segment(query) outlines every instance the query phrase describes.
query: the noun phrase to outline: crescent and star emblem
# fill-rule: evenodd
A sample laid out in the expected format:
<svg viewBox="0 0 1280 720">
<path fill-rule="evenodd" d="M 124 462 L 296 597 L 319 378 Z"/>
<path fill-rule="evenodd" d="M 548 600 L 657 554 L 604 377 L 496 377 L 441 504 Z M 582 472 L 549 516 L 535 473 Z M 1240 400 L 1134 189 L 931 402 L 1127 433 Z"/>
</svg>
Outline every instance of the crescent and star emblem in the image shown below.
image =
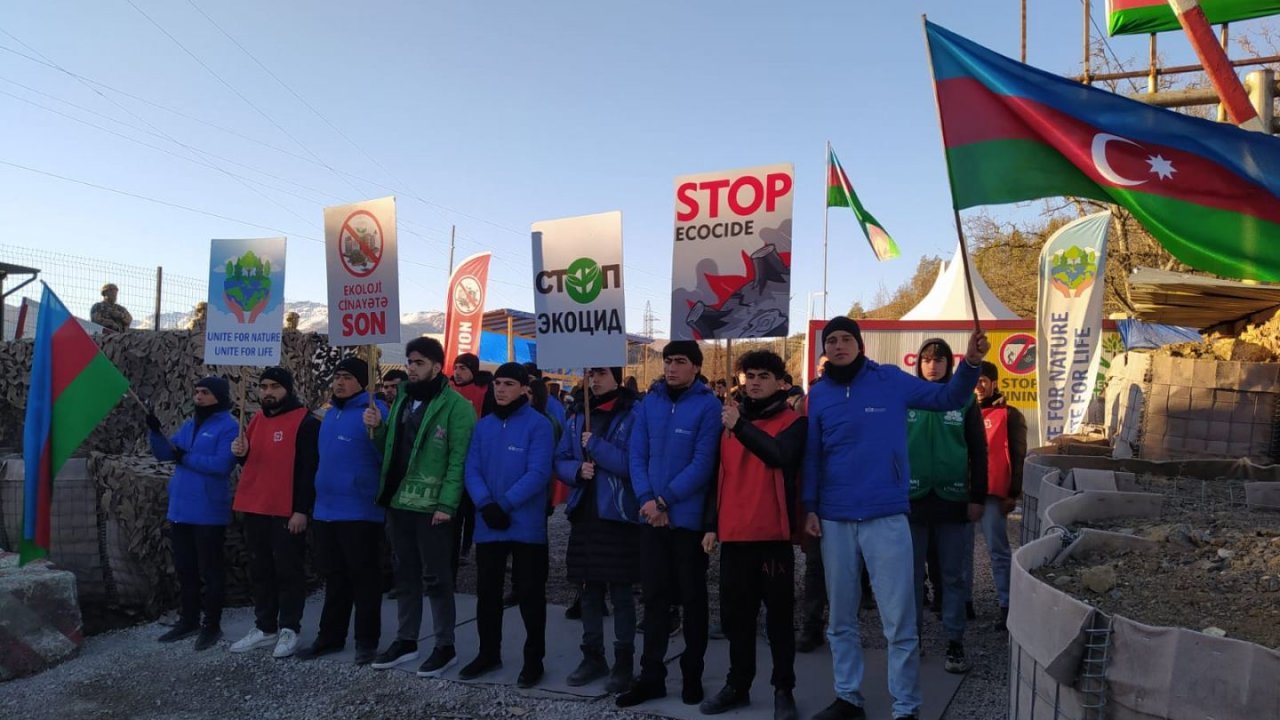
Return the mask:
<svg viewBox="0 0 1280 720">
<path fill-rule="evenodd" d="M 1108 143 L 1116 142 L 1143 148 L 1140 144 L 1126 138 L 1107 133 L 1098 133 L 1093 137 L 1091 145 L 1091 159 L 1099 174 L 1111 184 L 1128 187 L 1146 184 L 1151 178 L 1136 179 L 1128 178 L 1115 171 L 1106 156 Z M 1149 173 L 1161 180 L 1171 179 L 1176 170 L 1170 161 L 1157 154 L 1148 156 L 1146 161 L 1150 167 Z"/>
</svg>

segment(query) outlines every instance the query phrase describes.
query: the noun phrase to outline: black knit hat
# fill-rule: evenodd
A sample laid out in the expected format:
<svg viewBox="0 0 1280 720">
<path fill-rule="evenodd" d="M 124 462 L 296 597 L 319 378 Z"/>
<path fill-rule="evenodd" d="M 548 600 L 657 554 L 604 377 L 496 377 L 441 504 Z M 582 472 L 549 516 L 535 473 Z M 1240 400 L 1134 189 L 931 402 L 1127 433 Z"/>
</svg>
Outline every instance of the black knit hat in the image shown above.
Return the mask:
<svg viewBox="0 0 1280 720">
<path fill-rule="evenodd" d="M 454 363 L 454 366 L 461 365 L 467 368 L 473 375 L 479 372 L 480 366 L 479 358 L 475 354 L 469 353 L 463 353 L 458 355 Z"/>
<path fill-rule="evenodd" d="M 494 379 L 509 379 L 517 381 L 521 386 L 528 386 L 530 381 L 529 371 L 521 363 L 509 362 L 498 367 L 494 374 Z"/>
<path fill-rule="evenodd" d="M 621 386 L 623 376 L 621 367 L 610 367 L 606 368 L 602 367 L 594 367 L 589 369 L 590 373 L 597 370 L 606 369 L 612 374 L 616 382 Z"/>
<path fill-rule="evenodd" d="M 365 388 L 368 382 L 369 370 L 367 362 L 356 356 L 349 356 L 341 361 L 336 367 L 334 373 L 344 371 L 353 376 L 361 388 Z"/>
<path fill-rule="evenodd" d="M 290 371 L 284 367 L 278 366 L 273 366 L 265 369 L 260 376 L 260 380 L 271 380 L 283 386 L 289 395 L 294 395 L 294 380 Z"/>
<path fill-rule="evenodd" d="M 703 363 L 703 354 L 697 342 L 692 340 L 679 340 L 670 342 L 663 348 L 662 355 L 663 359 L 666 360 L 673 356 L 685 356 L 694 366 L 701 367 Z"/>
<path fill-rule="evenodd" d="M 993 382 L 998 382 L 999 378 L 999 372 L 997 367 L 994 363 L 987 361 L 982 361 L 980 372 L 980 376 L 985 378 Z"/>
<path fill-rule="evenodd" d="M 855 321 L 845 316 L 839 316 L 830 320 L 823 329 L 822 338 L 824 345 L 829 336 L 833 333 L 839 331 L 849 332 L 854 338 L 859 348 L 859 350 L 865 352 L 864 344 L 860 327 Z"/>
<path fill-rule="evenodd" d="M 209 376 L 198 380 L 195 384 L 195 388 L 204 388 L 214 395 L 221 409 L 228 409 L 231 407 L 230 388 L 229 382 L 223 378 L 216 376 Z"/>
</svg>

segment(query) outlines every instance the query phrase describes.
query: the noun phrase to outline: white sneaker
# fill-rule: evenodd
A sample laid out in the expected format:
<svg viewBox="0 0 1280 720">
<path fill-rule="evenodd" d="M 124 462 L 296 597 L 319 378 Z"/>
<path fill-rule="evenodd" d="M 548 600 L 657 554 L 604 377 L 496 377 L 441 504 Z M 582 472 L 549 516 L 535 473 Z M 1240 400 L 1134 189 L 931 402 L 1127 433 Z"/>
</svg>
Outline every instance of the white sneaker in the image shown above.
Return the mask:
<svg viewBox="0 0 1280 720">
<path fill-rule="evenodd" d="M 266 634 L 256 627 L 242 638 L 230 646 L 230 652 L 237 653 L 242 653 L 250 651 L 256 648 L 261 647 L 276 641 L 276 634 Z"/>
<path fill-rule="evenodd" d="M 273 652 L 273 657 L 278 659 L 292 656 L 295 652 L 298 642 L 298 636 L 296 632 L 286 628 L 279 631 L 279 637 Z"/>
</svg>

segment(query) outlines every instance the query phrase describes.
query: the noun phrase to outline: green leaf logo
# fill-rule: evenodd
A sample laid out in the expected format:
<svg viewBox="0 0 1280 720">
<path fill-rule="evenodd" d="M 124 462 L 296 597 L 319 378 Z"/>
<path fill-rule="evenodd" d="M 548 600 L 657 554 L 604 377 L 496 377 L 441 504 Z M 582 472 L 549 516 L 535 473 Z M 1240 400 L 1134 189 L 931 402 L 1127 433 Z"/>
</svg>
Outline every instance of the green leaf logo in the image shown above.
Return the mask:
<svg viewBox="0 0 1280 720">
<path fill-rule="evenodd" d="M 566 291 L 573 300 L 580 304 L 588 304 L 595 300 L 602 290 L 602 276 L 601 269 L 597 262 L 589 258 L 579 258 L 569 265 L 566 274 Z"/>
</svg>

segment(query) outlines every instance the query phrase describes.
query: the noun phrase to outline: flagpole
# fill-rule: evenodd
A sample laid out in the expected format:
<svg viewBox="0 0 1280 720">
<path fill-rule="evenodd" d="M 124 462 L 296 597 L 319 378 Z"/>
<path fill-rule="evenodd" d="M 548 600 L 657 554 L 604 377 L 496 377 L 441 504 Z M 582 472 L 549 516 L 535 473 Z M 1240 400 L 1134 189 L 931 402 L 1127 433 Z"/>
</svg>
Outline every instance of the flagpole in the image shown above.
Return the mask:
<svg viewBox="0 0 1280 720">
<path fill-rule="evenodd" d="M 929 40 L 927 15 L 922 15 L 922 29 L 925 35 L 930 74 L 933 79 L 935 105 L 938 115 L 942 139 L 944 159 L 947 163 L 948 173 L 948 184 L 952 199 L 954 220 L 960 247 L 961 256 L 970 308 L 976 333 L 982 331 L 978 314 L 966 241 L 963 232 L 959 210 L 955 195 L 955 189 L 951 177 L 949 161 L 946 154 L 946 139 L 947 135 L 944 117 L 942 113 L 935 71 L 933 65 L 931 44 Z"/>
<path fill-rule="evenodd" d="M 824 200 L 823 245 L 823 312 L 822 316 L 823 320 L 827 320 L 828 274 L 828 245 L 829 197 Z M 823 165 L 829 175 L 830 169 L 831 145 L 828 139 L 825 146 L 825 153 Z M 825 178 L 823 182 L 824 191 L 829 193 L 828 184 L 829 178 Z"/>
</svg>

